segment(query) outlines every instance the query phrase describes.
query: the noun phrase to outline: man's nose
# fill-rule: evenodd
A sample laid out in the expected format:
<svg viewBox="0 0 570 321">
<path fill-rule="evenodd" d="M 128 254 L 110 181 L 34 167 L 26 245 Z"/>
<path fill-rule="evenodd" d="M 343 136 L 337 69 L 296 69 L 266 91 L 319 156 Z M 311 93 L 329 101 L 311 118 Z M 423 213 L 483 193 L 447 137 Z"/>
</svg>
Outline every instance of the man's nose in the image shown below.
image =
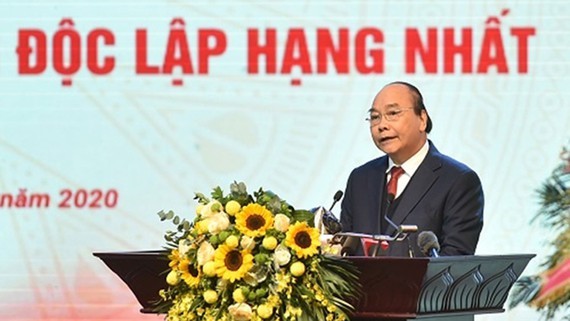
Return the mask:
<svg viewBox="0 0 570 321">
<path fill-rule="evenodd" d="M 377 125 L 377 127 L 379 131 L 383 131 L 388 129 L 388 122 L 385 118 L 384 116 L 380 116 L 379 121 Z"/>
</svg>

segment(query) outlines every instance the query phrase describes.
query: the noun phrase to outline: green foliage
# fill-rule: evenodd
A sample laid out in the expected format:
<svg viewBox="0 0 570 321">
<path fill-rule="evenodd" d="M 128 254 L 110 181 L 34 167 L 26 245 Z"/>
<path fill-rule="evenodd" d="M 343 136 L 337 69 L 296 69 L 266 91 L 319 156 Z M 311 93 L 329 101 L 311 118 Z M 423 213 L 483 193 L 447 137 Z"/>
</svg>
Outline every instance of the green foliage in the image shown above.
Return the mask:
<svg viewBox="0 0 570 321">
<path fill-rule="evenodd" d="M 537 195 L 539 199 L 540 209 L 532 221 L 539 220 L 541 224 L 553 231 L 559 233 L 551 243 L 554 250 L 552 254 L 548 256 L 543 265 L 546 269 L 553 269 L 560 268 L 561 264 L 570 258 L 570 151 L 564 147 L 561 154 L 562 162 L 545 181 L 537 191 Z M 543 283 L 549 281 L 544 279 L 542 273 L 537 275 L 521 277 L 515 284 L 512 291 L 510 301 L 510 309 L 521 303 L 532 304 L 539 292 Z M 539 310 L 544 311 L 546 320 L 552 320 L 560 310 L 566 310 L 570 309 L 570 291 L 559 295 L 555 295 L 543 306 L 538 307 Z"/>
<path fill-rule="evenodd" d="M 552 174 L 550 178 L 546 180 L 537 192 L 540 199 L 541 208 L 533 220 L 540 219 L 542 224 L 555 231 L 560 233 L 552 243 L 555 250 L 553 254 L 547 258 L 545 265 L 549 268 L 553 267 L 561 262 L 570 255 L 570 172 L 566 171 L 567 167 L 563 165 L 557 168 Z"/>
<path fill-rule="evenodd" d="M 292 215 L 295 222 L 296 221 L 306 221 L 312 227 L 314 227 L 314 213 L 311 212 L 306 210 L 294 210 Z"/>
</svg>

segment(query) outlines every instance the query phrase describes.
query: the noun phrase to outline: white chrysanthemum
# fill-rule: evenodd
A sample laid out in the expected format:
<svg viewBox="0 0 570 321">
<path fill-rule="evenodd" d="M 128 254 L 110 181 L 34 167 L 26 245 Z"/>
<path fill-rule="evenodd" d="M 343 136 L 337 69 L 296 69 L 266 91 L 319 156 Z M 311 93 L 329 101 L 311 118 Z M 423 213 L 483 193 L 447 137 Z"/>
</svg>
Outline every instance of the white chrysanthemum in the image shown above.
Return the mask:
<svg viewBox="0 0 570 321">
<path fill-rule="evenodd" d="M 205 219 L 210 217 L 222 211 L 223 210 L 223 206 L 220 202 L 216 200 L 213 200 L 201 208 L 200 215 L 201 217 Z"/>
<path fill-rule="evenodd" d="M 251 251 L 255 248 L 255 242 L 254 238 L 244 235 L 243 235 L 241 239 L 240 244 L 241 248 L 244 249 Z"/>
<path fill-rule="evenodd" d="M 246 303 L 235 303 L 237 304 L 230 305 L 228 308 L 229 313 L 233 317 L 235 321 L 247 321 L 251 319 L 253 312 L 251 306 Z"/>
<path fill-rule="evenodd" d="M 274 220 L 274 225 L 275 229 L 281 232 L 285 232 L 288 230 L 290 223 L 290 218 L 283 214 L 276 214 Z"/>
<path fill-rule="evenodd" d="M 179 242 L 178 247 L 179 255 L 181 256 L 185 256 L 189 249 L 191 248 L 190 243 L 189 241 L 185 239 L 181 239 Z"/>
<path fill-rule="evenodd" d="M 283 245 L 280 245 L 275 248 L 274 257 L 274 261 L 277 265 L 282 266 L 283 266 L 289 263 L 291 259 L 291 255 L 290 251 L 287 247 Z"/>
<path fill-rule="evenodd" d="M 220 213 L 215 214 L 208 218 L 208 231 L 212 234 L 217 234 L 222 231 L 227 229 L 229 227 L 230 223 L 229 218 L 227 214 L 223 212 L 218 212 Z"/>
<path fill-rule="evenodd" d="M 200 246 L 197 253 L 197 261 L 199 266 L 202 266 L 206 263 L 214 260 L 215 250 L 214 248 L 209 242 L 205 241 Z"/>
</svg>

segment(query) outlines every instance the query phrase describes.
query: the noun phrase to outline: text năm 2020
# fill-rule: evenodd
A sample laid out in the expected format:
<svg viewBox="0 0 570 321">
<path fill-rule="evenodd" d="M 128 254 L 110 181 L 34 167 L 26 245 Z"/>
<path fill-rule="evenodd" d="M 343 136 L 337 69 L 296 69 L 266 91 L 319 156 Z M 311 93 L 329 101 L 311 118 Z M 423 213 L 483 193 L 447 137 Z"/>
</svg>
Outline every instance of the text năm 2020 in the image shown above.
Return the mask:
<svg viewBox="0 0 570 321">
<path fill-rule="evenodd" d="M 99 189 L 60 189 L 57 199 L 53 197 L 48 193 L 28 192 L 27 188 L 20 188 L 17 193 L 0 193 L 0 208 L 11 208 L 15 209 L 34 208 L 48 208 L 54 205 L 62 209 L 109 209 L 114 208 L 118 205 L 119 197 L 119 192 L 115 189 L 109 189 L 105 190 Z"/>
</svg>

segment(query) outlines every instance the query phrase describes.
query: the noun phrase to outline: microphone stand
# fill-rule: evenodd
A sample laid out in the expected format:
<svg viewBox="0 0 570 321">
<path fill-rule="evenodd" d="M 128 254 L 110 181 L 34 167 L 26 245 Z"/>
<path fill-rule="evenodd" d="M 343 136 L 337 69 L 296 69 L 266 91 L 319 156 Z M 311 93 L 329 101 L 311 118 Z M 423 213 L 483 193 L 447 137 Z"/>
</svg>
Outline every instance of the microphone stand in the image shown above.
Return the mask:
<svg viewBox="0 0 570 321">
<path fill-rule="evenodd" d="M 394 240 L 398 241 L 402 241 L 407 238 L 408 233 L 412 233 L 417 231 L 417 225 L 402 225 L 398 226 L 390 219 L 388 215 L 391 207 L 396 196 L 392 194 L 387 194 L 387 202 L 385 211 L 383 217 L 386 222 L 395 229 L 394 235 L 389 239 L 379 241 L 374 251 L 373 256 L 374 257 L 378 256 L 381 241 L 382 242 L 386 242 Z M 408 238 L 407 240 L 408 244 L 408 251 L 409 257 L 414 257 L 412 248 Z"/>
<path fill-rule="evenodd" d="M 391 208 L 392 203 L 395 198 L 395 195 L 389 193 L 386 197 L 387 197 L 385 209 L 386 210 L 382 213 L 385 215 L 381 215 L 385 221 L 397 231 L 398 231 L 398 227 L 388 216 L 388 214 Z M 373 253 L 373 257 L 379 256 L 378 255 L 379 250 L 381 242 L 387 242 L 385 241 L 379 241 L 377 243 Z M 378 225 L 382 226 L 382 223 Z"/>
<path fill-rule="evenodd" d="M 384 218 L 388 224 L 394 228 L 395 232 L 391 235 L 376 234 L 376 235 L 360 233 L 350 232 L 341 232 L 335 233 L 333 237 L 330 242 L 332 244 L 344 244 L 347 240 L 356 238 L 357 239 L 367 238 L 372 239 L 378 242 L 378 243 L 372 256 L 377 256 L 379 247 L 381 242 L 403 241 L 403 240 L 407 239 L 408 234 L 411 233 L 417 232 L 418 228 L 417 225 L 397 225 L 388 217 L 384 215 Z M 395 195 L 389 194 L 387 195 L 388 199 L 386 211 L 389 211 L 392 202 Z"/>
</svg>

